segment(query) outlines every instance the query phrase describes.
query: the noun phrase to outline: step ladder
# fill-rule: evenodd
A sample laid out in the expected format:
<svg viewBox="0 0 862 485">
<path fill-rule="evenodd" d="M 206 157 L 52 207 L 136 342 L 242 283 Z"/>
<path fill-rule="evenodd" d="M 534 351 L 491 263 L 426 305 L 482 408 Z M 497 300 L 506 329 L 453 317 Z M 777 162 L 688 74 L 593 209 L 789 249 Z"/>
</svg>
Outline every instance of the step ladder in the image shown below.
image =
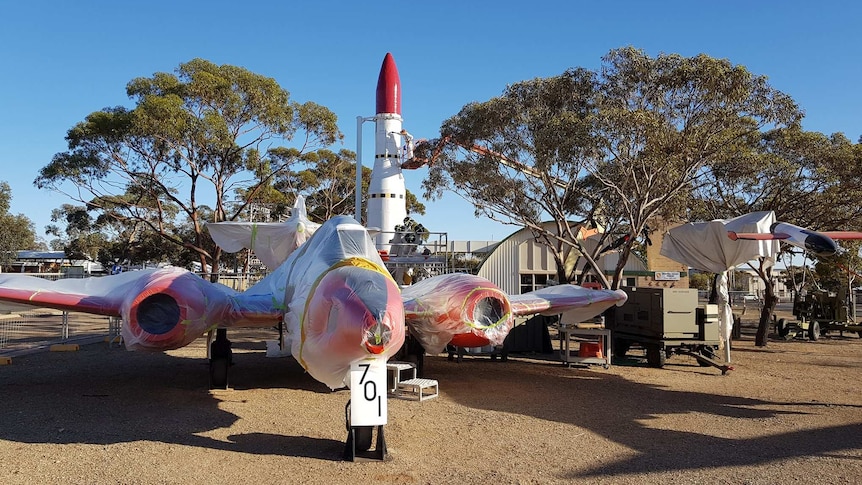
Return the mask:
<svg viewBox="0 0 862 485">
<path fill-rule="evenodd" d="M 387 370 L 389 374 L 389 380 L 388 391 L 391 396 L 422 401 L 439 396 L 439 385 L 437 380 L 430 379 L 418 378 L 415 364 L 407 362 L 395 361 L 391 361 L 387 363 Z M 402 379 L 406 373 L 406 379 Z"/>
<path fill-rule="evenodd" d="M 417 399 L 421 401 L 434 398 L 439 395 L 439 386 L 437 380 L 420 378 L 415 378 L 399 382 L 397 386 L 396 396 L 407 399 Z"/>
</svg>

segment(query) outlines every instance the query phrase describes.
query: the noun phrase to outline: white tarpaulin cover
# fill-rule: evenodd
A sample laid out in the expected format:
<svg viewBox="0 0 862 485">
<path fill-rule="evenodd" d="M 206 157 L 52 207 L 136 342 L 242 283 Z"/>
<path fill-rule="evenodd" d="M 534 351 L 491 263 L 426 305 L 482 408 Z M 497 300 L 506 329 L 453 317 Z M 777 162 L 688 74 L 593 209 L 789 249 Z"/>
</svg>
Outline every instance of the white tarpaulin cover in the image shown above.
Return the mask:
<svg viewBox="0 0 862 485">
<path fill-rule="evenodd" d="M 733 321 L 729 301 L 726 272 L 742 264 L 762 257 L 773 262 L 779 249 L 779 240 L 731 240 L 728 236 L 728 230 L 740 233 L 769 233 L 771 225 L 775 222 L 774 211 L 765 211 L 752 213 L 730 219 L 685 224 L 669 230 L 665 235 L 660 254 L 696 269 L 720 274 L 718 287 L 719 297 L 719 322 L 722 336 L 725 342 L 729 339 Z"/>
<path fill-rule="evenodd" d="M 298 196 L 290 217 L 285 222 L 275 223 L 231 222 L 210 223 L 206 226 L 216 244 L 226 251 L 232 253 L 247 248 L 252 249 L 257 257 L 271 270 L 276 268 L 287 259 L 290 254 L 310 237 L 321 225 L 308 220 L 303 196 Z"/>
</svg>

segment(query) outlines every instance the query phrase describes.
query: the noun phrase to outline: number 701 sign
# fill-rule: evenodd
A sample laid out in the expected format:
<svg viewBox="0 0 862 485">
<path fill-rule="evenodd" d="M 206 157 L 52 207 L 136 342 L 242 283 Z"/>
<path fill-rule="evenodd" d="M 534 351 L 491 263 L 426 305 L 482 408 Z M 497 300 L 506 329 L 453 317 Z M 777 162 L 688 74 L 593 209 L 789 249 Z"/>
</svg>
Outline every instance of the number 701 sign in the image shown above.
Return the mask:
<svg viewBox="0 0 862 485">
<path fill-rule="evenodd" d="M 351 363 L 350 380 L 351 397 L 350 410 L 350 418 L 351 426 L 377 426 L 387 424 L 387 375 L 386 362 L 384 356 L 371 356 Z"/>
</svg>

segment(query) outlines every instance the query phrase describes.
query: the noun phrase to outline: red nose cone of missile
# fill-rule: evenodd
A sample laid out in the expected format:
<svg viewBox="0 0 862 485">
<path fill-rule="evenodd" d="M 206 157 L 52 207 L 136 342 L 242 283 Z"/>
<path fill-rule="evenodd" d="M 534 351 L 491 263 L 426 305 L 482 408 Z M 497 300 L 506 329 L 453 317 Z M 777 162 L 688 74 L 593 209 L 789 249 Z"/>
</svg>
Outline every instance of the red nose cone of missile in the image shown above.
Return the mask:
<svg viewBox="0 0 862 485">
<path fill-rule="evenodd" d="M 376 95 L 376 113 L 393 113 L 401 115 L 401 99 L 400 80 L 397 68 L 393 57 L 391 53 L 387 53 L 382 64 L 378 80 Z"/>
</svg>

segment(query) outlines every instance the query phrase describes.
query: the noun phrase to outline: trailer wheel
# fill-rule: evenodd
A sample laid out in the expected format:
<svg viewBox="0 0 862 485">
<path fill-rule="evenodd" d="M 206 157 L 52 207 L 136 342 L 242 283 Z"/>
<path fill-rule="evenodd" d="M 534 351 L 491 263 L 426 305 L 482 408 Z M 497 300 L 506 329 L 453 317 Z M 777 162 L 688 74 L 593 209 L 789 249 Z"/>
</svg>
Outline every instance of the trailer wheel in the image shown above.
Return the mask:
<svg viewBox="0 0 862 485">
<path fill-rule="evenodd" d="M 613 355 L 619 357 L 624 357 L 630 348 L 632 342 L 628 340 L 621 338 L 615 338 L 613 341 Z M 860 337 L 862 337 L 862 332 L 860 332 Z"/>
<path fill-rule="evenodd" d="M 776 328 L 777 326 L 777 332 L 780 337 L 784 338 L 788 335 L 790 330 L 787 324 L 785 319 L 782 318 L 777 321 Z"/>
<path fill-rule="evenodd" d="M 664 350 L 661 345 L 657 344 L 651 344 L 646 347 L 646 351 L 647 361 L 650 367 L 661 368 L 665 365 L 666 361 L 666 354 Z"/>
<path fill-rule="evenodd" d="M 819 322 L 813 321 L 809 323 L 808 336 L 809 340 L 813 341 L 817 341 L 821 335 L 820 327 Z"/>
</svg>

